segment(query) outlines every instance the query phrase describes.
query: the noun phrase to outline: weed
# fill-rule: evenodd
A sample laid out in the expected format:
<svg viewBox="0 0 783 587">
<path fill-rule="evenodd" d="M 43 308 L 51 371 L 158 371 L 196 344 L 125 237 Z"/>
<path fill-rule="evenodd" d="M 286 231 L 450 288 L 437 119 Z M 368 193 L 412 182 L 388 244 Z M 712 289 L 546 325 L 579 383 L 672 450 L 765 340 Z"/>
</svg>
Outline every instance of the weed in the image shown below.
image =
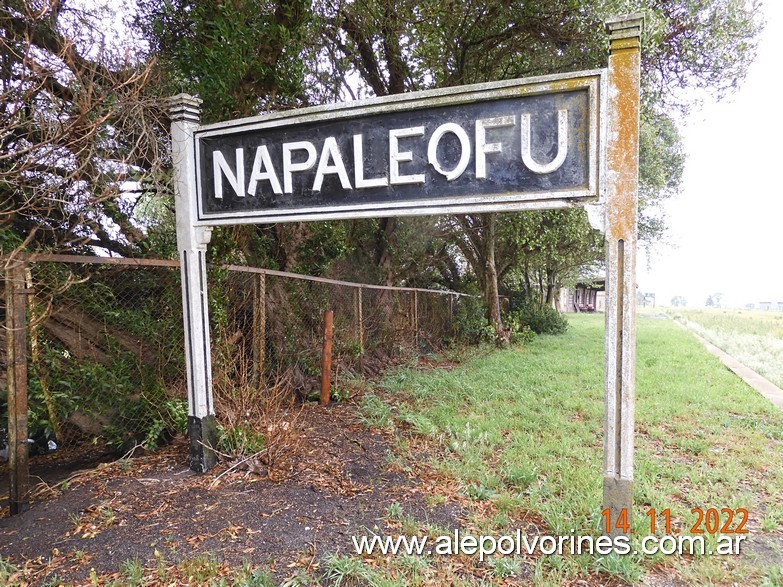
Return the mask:
<svg viewBox="0 0 783 587">
<path fill-rule="evenodd" d="M 643 574 L 637 557 L 626 555 L 609 554 L 610 555 L 596 559 L 596 568 L 609 574 L 632 584 L 636 584 Z"/>
<path fill-rule="evenodd" d="M 313 587 L 320 586 L 320 583 L 307 572 L 303 569 L 298 569 L 294 574 L 283 580 L 280 587 Z"/>
<path fill-rule="evenodd" d="M 387 507 L 386 515 L 389 520 L 398 521 L 403 517 L 404 511 L 401 505 L 397 502 L 394 502 Z"/>
<path fill-rule="evenodd" d="M 512 489 L 521 490 L 526 489 L 538 479 L 538 471 L 536 465 L 519 465 L 511 463 L 505 466 L 501 471 L 501 475 L 505 484 Z"/>
<path fill-rule="evenodd" d="M 491 570 L 494 577 L 498 579 L 504 579 L 520 575 L 522 570 L 522 563 L 518 558 L 496 557 L 491 557 L 487 559 L 487 564 Z"/>
<path fill-rule="evenodd" d="M 467 497 L 476 501 L 487 501 L 497 496 L 496 492 L 483 485 L 471 484 L 464 488 L 464 492 Z"/>
<path fill-rule="evenodd" d="M 779 566 L 771 567 L 761 582 L 760 587 L 783 587 L 783 567 Z"/>
<path fill-rule="evenodd" d="M 393 424 L 391 408 L 386 404 L 377 396 L 373 394 L 368 394 L 363 397 L 359 407 L 361 421 L 368 427 L 372 427 L 384 429 L 393 428 Z"/>
<path fill-rule="evenodd" d="M 762 520 L 762 530 L 766 532 L 777 531 L 783 521 L 783 511 L 779 508 L 771 507 L 765 514 Z"/>
<path fill-rule="evenodd" d="M 360 559 L 350 557 L 335 555 L 330 555 L 325 558 L 324 563 L 325 566 L 324 577 L 333 587 L 347 587 L 358 586 L 368 582 L 372 577 L 372 573 L 365 567 Z"/>
<path fill-rule="evenodd" d="M 571 318 L 569 332 L 561 337 L 539 336 L 523 349 L 513 348 L 473 357 L 464 367 L 449 372 L 404 370 L 387 375 L 383 384 L 394 392 L 400 419 L 411 424 L 431 422 L 441 432 L 428 437 L 445 449 L 429 462 L 431 467 L 461 484 L 463 493 L 475 502 L 492 500 L 495 507 L 471 519 L 471 526 L 497 531 L 521 510 L 535 513 L 553 535 L 600 534 L 602 439 L 599 432 L 603 422 L 603 317 L 582 315 Z M 634 517 L 640 530 L 648 509 L 669 509 L 681 528 L 695 522 L 690 509 L 710 504 L 768 512 L 763 524 L 767 531 L 780 526 L 777 504 L 783 502 L 783 415 L 719 364 L 690 334 L 667 320 L 646 320 L 640 315 L 638 326 L 637 403 L 637 446 L 635 500 L 639 505 Z M 659 558 L 602 557 L 598 554 L 575 557 L 539 557 L 536 570 L 536 584 L 559 585 L 600 570 L 626 581 L 634 581 Z M 717 557 L 667 558 L 680 573 L 728 578 L 741 584 L 749 581 L 739 570 L 721 570 Z"/>
<path fill-rule="evenodd" d="M 181 569 L 188 578 L 188 580 L 201 585 L 206 584 L 209 580 L 219 576 L 220 567 L 219 562 L 213 556 L 204 555 L 183 561 L 180 565 Z"/>
<path fill-rule="evenodd" d="M 274 575 L 260 568 L 253 568 L 250 564 L 245 562 L 239 575 L 233 583 L 234 587 L 276 587 Z"/>
<path fill-rule="evenodd" d="M 137 558 L 132 560 L 127 560 L 120 565 L 120 572 L 123 576 L 124 584 L 130 587 L 142 587 L 145 583 L 143 566 Z"/>
<path fill-rule="evenodd" d="M 20 571 L 17 567 L 1 557 L 0 558 L 0 584 L 11 585 L 12 583 L 12 579 L 16 579 L 20 573 Z"/>
<path fill-rule="evenodd" d="M 439 494 L 426 493 L 424 496 L 424 499 L 427 506 L 431 508 L 440 505 L 447 503 L 448 499 L 445 495 Z"/>
</svg>

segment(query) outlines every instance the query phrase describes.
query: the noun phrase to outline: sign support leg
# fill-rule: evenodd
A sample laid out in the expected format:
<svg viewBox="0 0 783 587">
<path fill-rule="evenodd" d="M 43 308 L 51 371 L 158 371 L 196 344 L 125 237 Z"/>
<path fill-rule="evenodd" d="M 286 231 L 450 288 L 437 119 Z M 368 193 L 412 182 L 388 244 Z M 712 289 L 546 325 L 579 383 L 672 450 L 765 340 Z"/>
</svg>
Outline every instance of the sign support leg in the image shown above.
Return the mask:
<svg viewBox="0 0 783 587">
<path fill-rule="evenodd" d="M 610 35 L 610 49 L 608 82 L 607 191 L 606 218 L 607 262 L 606 305 L 604 462 L 603 507 L 610 510 L 611 519 L 610 535 L 628 534 L 632 520 L 633 490 L 634 414 L 636 347 L 636 266 L 639 137 L 640 46 L 643 16 L 636 14 L 609 21 L 605 24 Z"/>
<path fill-rule="evenodd" d="M 183 311 L 189 411 L 188 422 L 188 433 L 190 449 L 190 469 L 205 473 L 217 463 L 217 457 L 213 449 L 216 444 L 216 426 L 213 400 L 206 269 L 206 248 L 211 236 L 211 228 L 194 226 L 196 194 L 194 171 L 196 163 L 193 134 L 199 125 L 200 109 L 200 100 L 189 95 L 181 94 L 170 99 L 171 129 L 176 211 L 177 241 L 181 265 Z"/>
</svg>

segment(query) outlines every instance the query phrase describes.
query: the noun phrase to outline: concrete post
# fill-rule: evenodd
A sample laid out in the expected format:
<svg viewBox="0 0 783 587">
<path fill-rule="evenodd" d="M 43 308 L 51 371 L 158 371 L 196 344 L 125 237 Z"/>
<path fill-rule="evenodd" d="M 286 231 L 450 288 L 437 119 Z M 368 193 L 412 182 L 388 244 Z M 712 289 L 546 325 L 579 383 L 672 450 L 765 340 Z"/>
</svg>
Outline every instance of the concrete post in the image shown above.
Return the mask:
<svg viewBox="0 0 783 587">
<path fill-rule="evenodd" d="M 607 21 L 606 26 L 610 36 L 610 51 L 608 71 L 608 128 L 606 162 L 607 174 L 606 228 L 607 252 L 605 378 L 605 418 L 603 503 L 610 516 L 610 534 L 627 533 L 630 529 L 633 500 L 634 412 L 636 347 L 636 263 L 638 179 L 639 171 L 640 49 L 643 18 L 639 13 Z M 616 526 L 619 518 L 622 527 Z"/>
<path fill-rule="evenodd" d="M 190 466 L 193 471 L 205 472 L 216 464 L 216 454 L 210 449 L 216 445 L 216 430 L 212 392 L 212 383 L 205 255 L 207 245 L 211 236 L 211 228 L 194 226 L 196 200 L 196 161 L 193 135 L 199 126 L 201 100 L 185 94 L 180 94 L 170 99 L 171 132 L 176 212 L 177 241 L 181 264 L 183 310 L 189 410 L 188 431 L 190 447 Z"/>
</svg>

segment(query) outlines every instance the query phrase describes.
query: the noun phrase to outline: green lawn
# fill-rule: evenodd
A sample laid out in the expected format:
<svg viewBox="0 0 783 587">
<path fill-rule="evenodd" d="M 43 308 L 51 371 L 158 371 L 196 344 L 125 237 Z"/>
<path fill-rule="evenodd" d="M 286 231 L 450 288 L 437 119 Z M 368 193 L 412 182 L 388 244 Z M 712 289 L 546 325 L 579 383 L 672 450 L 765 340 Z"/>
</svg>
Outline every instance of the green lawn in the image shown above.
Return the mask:
<svg viewBox="0 0 783 587">
<path fill-rule="evenodd" d="M 758 372 L 780 387 L 783 387 L 783 313 L 727 309 L 673 309 L 667 310 L 672 317 L 734 357 L 748 367 Z"/>
<path fill-rule="evenodd" d="M 412 436 L 406 443 L 415 451 L 417 437 L 444 448 L 430 465 L 460 482 L 466 495 L 478 502 L 490 500 L 497 506 L 489 518 L 478 511 L 471 523 L 477 532 L 502 534 L 519 511 L 533 511 L 541 516 L 553 534 L 600 534 L 601 520 L 603 387 L 603 316 L 571 316 L 571 328 L 566 336 L 540 336 L 526 347 L 499 351 L 469 361 L 452 371 L 399 370 L 385 379 L 386 398 L 405 401 L 396 408 L 396 420 L 409 423 Z M 648 509 L 670 509 L 675 525 L 687 533 L 696 520 L 691 508 L 746 508 L 751 513 L 750 534 L 779 530 L 783 514 L 783 414 L 729 372 L 688 333 L 669 320 L 641 314 L 638 324 L 637 400 L 637 439 L 635 493 L 635 529 L 642 534 L 649 534 Z M 780 568 L 764 569 L 747 558 L 708 556 L 692 562 L 662 557 L 626 557 L 552 557 L 537 561 L 536 570 L 539 584 L 553 584 L 600 569 L 637 582 L 653 565 L 674 567 L 687 581 L 722 583 L 757 584 L 765 574 L 779 578 Z"/>
</svg>

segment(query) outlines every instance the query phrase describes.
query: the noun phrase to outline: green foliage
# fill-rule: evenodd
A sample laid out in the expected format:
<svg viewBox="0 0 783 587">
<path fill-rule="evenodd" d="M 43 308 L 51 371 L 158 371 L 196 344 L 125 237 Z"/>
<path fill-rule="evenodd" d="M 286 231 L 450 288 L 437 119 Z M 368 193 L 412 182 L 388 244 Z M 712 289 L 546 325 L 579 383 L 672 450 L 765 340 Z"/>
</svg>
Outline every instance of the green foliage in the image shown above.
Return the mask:
<svg viewBox="0 0 783 587">
<path fill-rule="evenodd" d="M 504 228 L 500 233 L 504 248 L 499 249 L 499 255 L 508 250 L 509 259 L 503 263 L 507 268 L 505 274 L 508 289 L 519 292 L 513 296 L 521 299 L 512 299 L 513 304 L 526 303 L 542 306 L 552 304 L 563 285 L 578 279 L 604 258 L 604 236 L 591 227 L 584 210 L 570 209 L 566 210 L 525 213 L 504 223 Z"/>
<path fill-rule="evenodd" d="M 520 321 L 518 313 L 508 315 L 503 319 L 504 325 L 511 333 L 511 337 L 510 342 L 517 344 L 524 345 L 530 343 L 534 338 L 536 333 L 529 324 L 523 323 Z"/>
<path fill-rule="evenodd" d="M 243 423 L 227 428 L 219 424 L 217 427 L 217 434 L 218 450 L 224 453 L 235 457 L 253 455 L 263 451 L 266 445 L 266 439 L 262 432 L 255 429 L 248 423 Z"/>
<path fill-rule="evenodd" d="M 556 335 L 565 334 L 568 329 L 568 321 L 566 317 L 550 306 L 545 306 L 541 307 L 531 304 L 526 304 L 509 314 L 508 322 L 519 326 L 523 331 L 525 327 L 537 334 L 547 334 Z"/>
<path fill-rule="evenodd" d="M 373 394 L 367 394 L 362 399 L 360 405 L 360 416 L 362 420 L 368 427 L 387 428 L 393 427 L 393 421 L 390 407 L 377 396 Z"/>
<path fill-rule="evenodd" d="M 203 99 L 204 121 L 209 122 L 256 114 L 268 107 L 276 107 L 296 100 L 302 89 L 304 70 L 300 54 L 310 12 L 309 3 L 301 0 L 281 0 L 272 4 L 253 0 L 240 0 L 229 2 L 214 2 L 210 0 L 174 0 L 163 3 L 153 0 L 142 0 L 135 25 L 148 40 L 152 54 L 160 60 L 169 77 L 170 91 L 186 91 L 199 95 Z"/>
<path fill-rule="evenodd" d="M 2 557 L 0 557 L 0 583 L 7 585 L 13 584 L 12 581 L 18 580 L 21 574 L 19 569 Z"/>
<path fill-rule="evenodd" d="M 460 297 L 455 307 L 452 321 L 453 327 L 453 338 L 457 341 L 472 344 L 477 344 L 481 342 L 490 342 L 494 340 L 495 331 L 486 318 L 486 304 L 482 298 L 474 295 L 470 297 Z"/>
<path fill-rule="evenodd" d="M 38 352 L 31 354 L 29 388 L 29 422 L 31 437 L 57 437 L 59 445 L 86 437 L 100 438 L 120 454 L 138 445 L 151 450 L 187 429 L 187 403 L 169 392 L 181 383 L 184 368 L 179 283 L 179 272 L 136 269 L 130 270 L 108 266 L 96 267 L 40 263 L 32 266 L 37 295 L 34 299 L 36 317 L 53 310 L 55 319 L 80 325 L 74 329 L 63 325 L 58 331 L 39 323 L 31 330 Z M 46 309 L 49 298 L 55 300 L 53 307 Z M 71 283 L 70 287 L 61 287 L 62 282 Z"/>
<path fill-rule="evenodd" d="M 685 163 L 685 154 L 681 136 L 674 120 L 668 115 L 646 105 L 641 112 L 639 153 L 640 161 L 639 196 L 639 237 L 641 241 L 653 242 L 661 237 L 665 227 L 656 207 L 661 202 L 677 195 L 680 189 Z"/>
<path fill-rule="evenodd" d="M 501 556 L 499 557 L 492 557 L 487 560 L 487 565 L 491 570 L 493 576 L 499 579 L 505 579 L 517 576 L 522 572 L 522 561 L 515 557 L 511 558 Z"/>
<path fill-rule="evenodd" d="M 491 514 L 526 510 L 540 515 L 553 534 L 599 535 L 601 531 L 601 435 L 596 433 L 603 423 L 603 316 L 580 313 L 572 318 L 569 330 L 563 337 L 538 337 L 522 351 L 512 348 L 483 355 L 450 372 L 404 370 L 392 377 L 396 404 L 406 403 L 406 419 L 423 416 L 448 433 L 432 437 L 443 449 L 434 452 L 428 464 L 461 485 L 473 499 L 490 499 L 495 507 L 471 520 L 471 526 L 502 534 L 515 517 Z M 686 523 L 694 523 L 691 508 L 723 502 L 730 508 L 743 507 L 766 512 L 777 511 L 783 500 L 783 463 L 780 432 L 783 421 L 782 413 L 728 371 L 688 333 L 668 320 L 646 319 L 640 314 L 638 325 L 636 473 L 635 478 L 635 535 L 639 536 L 650 519 L 645 513 L 651 506 L 658 511 L 668 507 Z M 608 558 L 597 555 L 580 557 L 543 557 L 537 560 L 537 576 L 542 584 L 559 585 L 592 575 L 599 569 L 634 585 L 647 568 L 660 564 L 661 559 L 633 557 Z M 665 559 L 680 574 L 691 568 L 688 584 L 701 584 L 707 568 L 716 567 L 734 575 L 731 582 L 756 586 L 770 570 L 719 557 L 671 557 Z M 698 454 L 690 452 L 694 446 L 707 447 Z"/>
<path fill-rule="evenodd" d="M 337 555 L 328 555 L 324 560 L 324 577 L 329 583 L 335 587 L 346 587 L 356 585 L 366 584 L 369 580 L 373 578 L 373 574 L 369 569 L 365 568 L 361 559 Z"/>
</svg>

